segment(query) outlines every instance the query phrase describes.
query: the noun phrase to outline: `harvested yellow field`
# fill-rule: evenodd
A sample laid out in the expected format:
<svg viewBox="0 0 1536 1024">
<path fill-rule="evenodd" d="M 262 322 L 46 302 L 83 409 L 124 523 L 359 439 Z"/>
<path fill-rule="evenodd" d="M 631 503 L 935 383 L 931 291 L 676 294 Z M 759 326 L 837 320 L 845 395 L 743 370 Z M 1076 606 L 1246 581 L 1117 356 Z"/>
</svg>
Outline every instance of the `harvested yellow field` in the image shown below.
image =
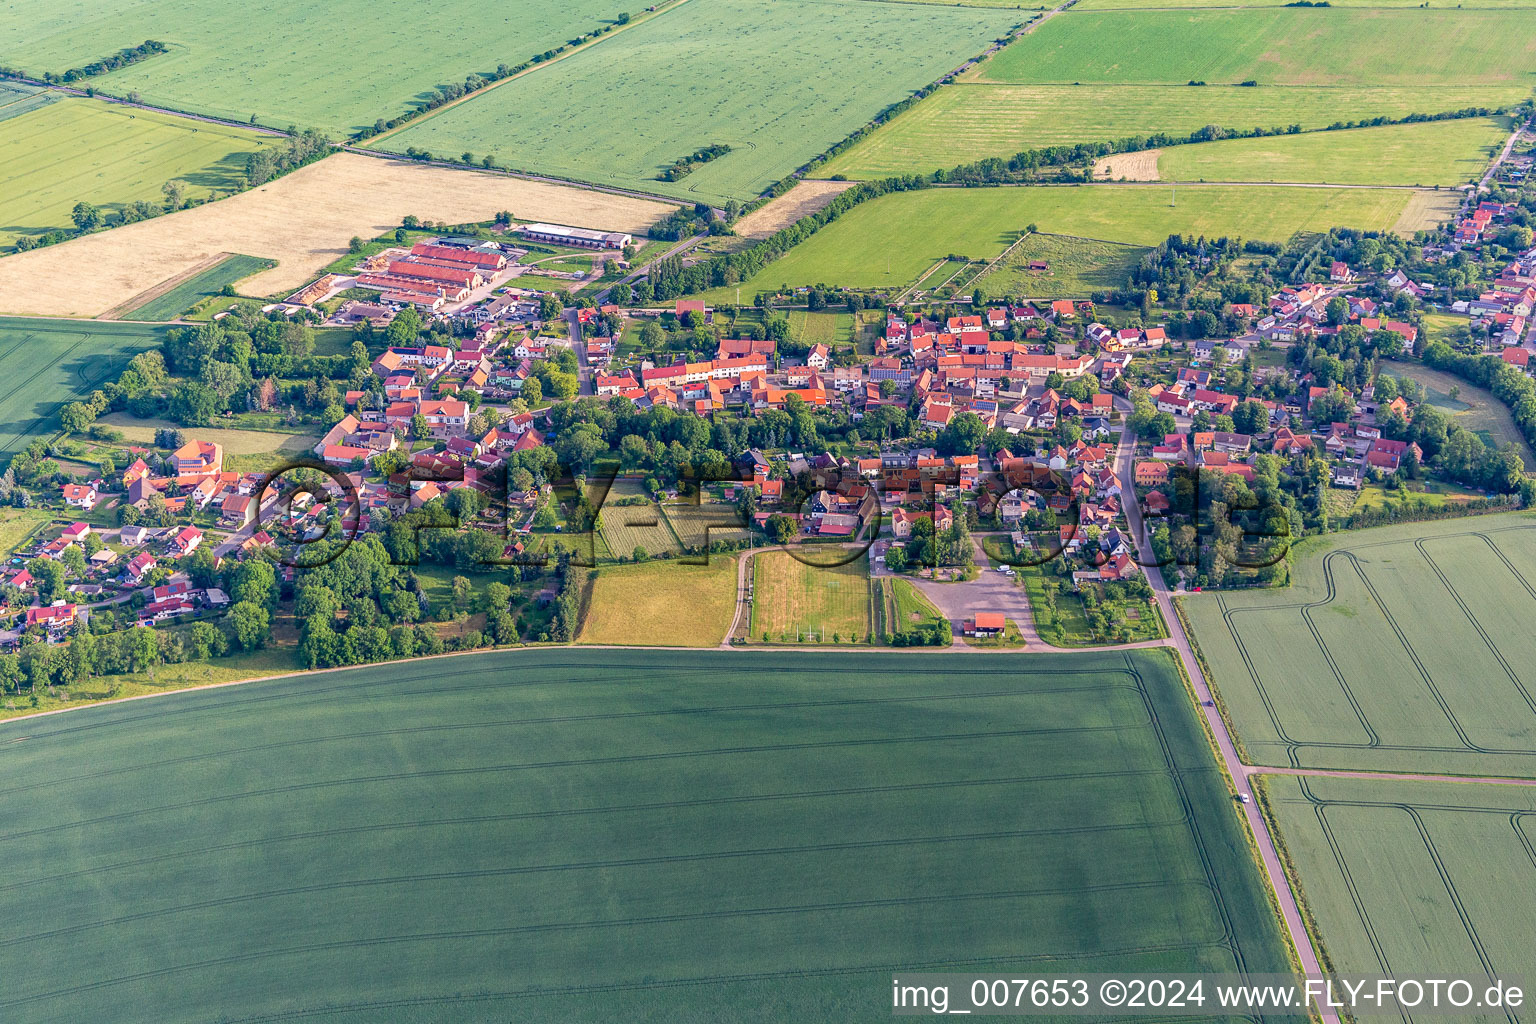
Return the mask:
<svg viewBox="0 0 1536 1024">
<path fill-rule="evenodd" d="M 742 218 L 735 225 L 736 233 L 743 237 L 757 239 L 765 238 L 807 216 L 823 209 L 838 195 L 857 184 L 852 181 L 804 180 L 793 186 L 789 191 Z"/>
<path fill-rule="evenodd" d="M 345 252 L 352 236 L 371 238 L 398 225 L 406 215 L 451 223 L 488 220 L 499 210 L 510 210 L 518 218 L 640 234 L 673 207 L 662 203 L 498 175 L 341 153 L 327 158 L 259 188 L 213 203 L 0 260 L 0 312 L 35 315 L 94 317 L 224 251 L 275 259 L 278 265 L 240 284 L 246 294 L 272 295 L 294 291 Z"/>
<path fill-rule="evenodd" d="M 1455 219 L 1460 208 L 1462 193 L 1456 190 L 1419 190 L 1414 192 L 1391 229 L 1398 234 L 1409 235 L 1418 230 L 1428 230 Z"/>
<path fill-rule="evenodd" d="M 1093 174 L 1096 179 L 1138 181 L 1155 181 L 1159 180 L 1158 159 L 1161 153 L 1161 149 L 1151 149 L 1135 152 L 1117 154 L 1098 159 L 1094 165 Z"/>
</svg>

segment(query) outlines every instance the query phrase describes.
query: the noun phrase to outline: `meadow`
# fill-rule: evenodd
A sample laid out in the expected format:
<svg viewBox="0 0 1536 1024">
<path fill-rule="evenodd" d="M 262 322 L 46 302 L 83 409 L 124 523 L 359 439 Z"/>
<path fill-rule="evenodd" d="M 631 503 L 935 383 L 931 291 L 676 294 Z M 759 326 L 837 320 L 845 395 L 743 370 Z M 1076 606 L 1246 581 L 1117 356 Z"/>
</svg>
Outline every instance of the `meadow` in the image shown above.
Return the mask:
<svg viewBox="0 0 1536 1024">
<path fill-rule="evenodd" d="M 134 354 L 160 344 L 163 328 L 110 322 L 56 321 L 0 317 L 0 363 L 6 370 L 0 385 L 0 462 L 8 462 L 11 455 L 27 446 L 34 438 L 58 429 L 57 413 L 64 404 L 84 396 L 105 381 L 116 379 Z"/>
<path fill-rule="evenodd" d="M 1337 225 L 1373 230 L 1392 229 L 1414 192 L 1407 190 L 1289 188 L 1274 186 L 1179 186 L 1176 194 L 1166 186 L 1109 184 L 1080 186 L 1033 186 L 990 189 L 932 189 L 888 195 L 866 202 L 845 214 L 741 286 L 742 300 L 779 288 L 832 282 L 852 288 L 900 290 L 951 253 L 984 260 L 996 257 L 1031 223 L 1040 231 L 1146 246 L 1158 244 L 1174 233 L 1235 236 L 1283 242 L 1299 231 L 1321 231 Z M 734 302 L 735 287 L 704 293 L 709 302 Z"/>
<path fill-rule="evenodd" d="M 404 112 L 440 84 L 462 82 L 470 73 L 494 71 L 499 63 L 517 64 L 609 21 L 621 8 L 605 0 L 529 0 L 493 9 L 469 0 L 295 0 L 280 7 L 248 6 L 224 0 L 167 0 L 147 5 L 134 0 L 17 0 L 0 9 L 0 63 L 38 75 L 81 65 L 152 37 L 169 43 L 172 51 L 91 80 L 97 88 L 120 96 L 134 90 L 156 105 L 277 127 L 317 128 L 337 136 Z"/>
<path fill-rule="evenodd" d="M 807 640 L 814 637 L 817 642 L 834 642 L 834 638 L 867 640 L 871 634 L 869 565 L 863 556 L 841 566 L 809 565 L 784 550 L 763 551 L 753 556 L 754 589 L 749 639 L 762 643 L 765 632 L 770 642 Z"/>
<path fill-rule="evenodd" d="M 1383 372 L 1414 380 L 1425 386 L 1427 402 L 1439 407 L 1463 427 L 1479 435 L 1486 445 L 1501 447 L 1506 444 L 1515 444 L 1528 471 L 1536 470 L 1536 457 L 1514 421 L 1508 407 L 1489 392 L 1452 375 L 1418 363 L 1387 361 L 1381 364 Z M 1449 397 L 1452 388 L 1456 388 L 1456 398 Z"/>
<path fill-rule="evenodd" d="M 866 121 L 877 111 L 944 74 L 1021 19 L 1019 12 L 857 0 L 692 0 L 588 49 L 409 126 L 378 144 L 396 153 L 412 147 L 436 153 L 490 153 L 505 166 L 705 201 L 749 199 Z M 732 151 L 673 183 L 657 181 L 655 176 L 683 155 L 714 142 L 729 145 Z M 615 102 L 632 112 L 634 131 L 614 131 Z M 891 39 L 922 39 L 893 59 Z"/>
<path fill-rule="evenodd" d="M 677 553 L 680 547 L 678 539 L 668 525 L 659 505 L 649 502 L 644 505 L 605 505 L 600 512 L 603 539 L 609 550 L 617 555 L 629 557 L 641 550 L 652 557 Z"/>
<path fill-rule="evenodd" d="M 683 503 L 662 505 L 667 522 L 682 543 L 691 548 L 702 549 L 713 543 L 746 541 L 752 534 L 742 523 L 735 506 L 731 504 L 693 504 Z"/>
<path fill-rule="evenodd" d="M 1229 140 L 1161 149 L 1157 157 L 1158 178 L 1191 182 L 1201 180 L 1305 182 L 1437 186 L 1453 186 L 1479 179 L 1510 134 L 1509 118 L 1493 117 L 1302 134 L 1291 136 Z"/>
<path fill-rule="evenodd" d="M 1336 86 L 1517 85 L 1529 89 L 1531 64 L 1536 63 L 1536 10 L 1335 10 L 1274 8 L 1208 11 L 1071 12 L 1054 18 L 975 69 L 976 81 L 1039 84 L 1183 84 L 1191 80 L 1227 84 Z"/>
<path fill-rule="evenodd" d="M 12 782 L 1 799 L 8 867 L 0 886 L 1 943 L 16 951 L 0 1001 L 6 1021 L 133 1019 L 176 1022 L 250 1016 L 452 1022 L 493 1020 L 888 1020 L 891 970 L 1197 971 L 1284 971 L 1284 946 L 1230 799 L 1172 664 L 1162 652 L 955 659 L 939 674 L 925 655 L 849 654 L 850 673 L 830 671 L 826 655 L 555 650 L 503 652 L 280 679 L 105 706 L 5 725 Z"/>
<path fill-rule="evenodd" d="M 1184 135 L 1212 124 L 1231 129 L 1286 128 L 1295 123 L 1310 130 L 1342 121 L 1452 111 L 1471 106 L 1496 107 L 1517 102 L 1530 92 L 1528 85 L 1415 85 L 1330 87 L 1262 85 L 1256 88 L 1214 85 L 1199 89 L 1182 85 L 1007 85 L 960 82 L 940 89 L 814 171 L 819 175 L 842 174 L 858 180 L 913 173 L 925 174 L 990 157 L 1007 158 L 1020 151 L 1061 144 L 1109 141 L 1156 132 Z"/>
<path fill-rule="evenodd" d="M 1199 594 L 1182 599 L 1182 606 L 1239 738 L 1253 763 L 1291 766 L 1536 776 L 1536 641 L 1526 626 L 1536 607 L 1536 523 L 1529 514 L 1513 513 L 1373 529 L 1304 541 L 1296 551 L 1293 586 L 1287 590 Z"/>
<path fill-rule="evenodd" d="M 175 319 L 187 312 L 202 299 L 219 294 L 226 285 L 233 285 L 246 278 L 275 266 L 274 261 L 236 254 L 229 256 L 207 270 L 197 274 L 123 315 L 118 319 L 142 321 L 166 321 Z"/>
<path fill-rule="evenodd" d="M 1145 247 L 1041 233 L 1032 234 L 991 271 L 974 282 L 985 295 L 1020 296 L 1048 299 L 1067 297 L 1087 297 L 1094 292 L 1124 287 L 1132 269 L 1149 250 Z M 1048 265 L 1046 270 L 1029 270 L 1031 262 L 1044 260 Z"/>
<path fill-rule="evenodd" d="M 737 587 L 736 559 L 728 555 L 711 555 L 703 565 L 680 560 L 653 561 L 641 564 L 606 566 L 592 573 L 584 606 L 578 643 L 649 646 L 716 647 L 722 642 L 735 614 Z"/>
<path fill-rule="evenodd" d="M 68 98 L 34 108 L 18 116 L 0 119 L 0 151 L 26 154 L 25 160 L 8 160 L 0 171 L 0 246 L 11 247 L 19 237 L 39 235 L 54 229 L 74 227 L 70 214 L 77 202 L 88 202 L 107 214 L 117 214 L 125 205 L 142 200 L 162 209 L 165 199 L 161 186 L 173 178 L 188 182 L 187 197 L 198 199 L 243 188 L 247 155 L 277 142 L 275 137 L 82 98 Z"/>
<path fill-rule="evenodd" d="M 1510 895 L 1530 892 L 1536 876 L 1531 855 L 1536 791 L 1518 786 L 1270 776 L 1262 781 L 1272 813 L 1334 969 L 1341 974 L 1372 974 L 1504 977 L 1525 969 L 1536 934 L 1526 899 Z M 1479 1018 L 1507 1020 L 1503 1013 Z"/>
</svg>

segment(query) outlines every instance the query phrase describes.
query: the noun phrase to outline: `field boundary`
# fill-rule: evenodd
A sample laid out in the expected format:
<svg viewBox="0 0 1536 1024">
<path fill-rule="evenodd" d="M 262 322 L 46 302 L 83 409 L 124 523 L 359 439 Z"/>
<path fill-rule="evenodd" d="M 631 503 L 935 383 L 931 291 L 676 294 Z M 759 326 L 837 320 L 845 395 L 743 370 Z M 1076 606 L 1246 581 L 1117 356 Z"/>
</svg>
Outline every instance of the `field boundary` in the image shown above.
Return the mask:
<svg viewBox="0 0 1536 1024">
<path fill-rule="evenodd" d="M 93 319 L 101 321 L 121 321 L 125 315 L 150 303 L 203 273 L 213 269 L 236 254 L 226 252 L 220 252 L 206 258 L 183 271 L 106 310 Z"/>
</svg>

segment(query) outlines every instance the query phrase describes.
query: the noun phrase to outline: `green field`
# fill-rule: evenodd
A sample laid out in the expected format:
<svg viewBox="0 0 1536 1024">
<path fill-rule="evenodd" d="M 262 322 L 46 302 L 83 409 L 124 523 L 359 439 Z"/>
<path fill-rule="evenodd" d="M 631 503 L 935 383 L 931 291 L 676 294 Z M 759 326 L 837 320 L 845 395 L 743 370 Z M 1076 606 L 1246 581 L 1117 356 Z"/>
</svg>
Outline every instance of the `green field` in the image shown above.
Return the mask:
<svg viewBox="0 0 1536 1024">
<path fill-rule="evenodd" d="M 159 344 L 163 329 L 150 326 L 100 321 L 74 321 L 0 317 L 0 363 L 6 370 L 0 389 L 0 462 L 8 462 L 11 455 L 27 446 L 34 437 L 57 429 L 57 412 L 65 403 L 86 395 L 106 380 L 115 380 L 136 353 Z"/>
<path fill-rule="evenodd" d="M 815 171 L 820 177 L 839 173 L 855 179 L 921 173 L 1051 145 L 1117 140 L 1157 132 L 1185 135 L 1212 124 L 1230 129 L 1285 128 L 1296 123 L 1309 130 L 1339 122 L 1379 116 L 1400 117 L 1415 113 L 1438 113 L 1473 106 L 1495 107 L 1513 103 L 1530 94 L 1528 85 L 1337 86 L 1188 87 L 1184 85 L 999 85 L 962 82 L 942 88 Z"/>
<path fill-rule="evenodd" d="M 1160 179 L 1183 181 L 1205 180 L 1303 182 L 1455 186 L 1480 177 L 1510 134 L 1509 119 L 1500 117 L 1457 120 L 1263 138 L 1231 140 L 1166 148 L 1159 153 L 1157 165 Z"/>
<path fill-rule="evenodd" d="M 788 551 L 770 550 L 753 556 L 754 589 L 749 638 L 760 642 L 766 632 L 771 642 L 813 640 L 830 644 L 837 635 L 844 643 L 855 637 L 862 642 L 870 636 L 870 584 L 867 559 L 863 555 L 843 565 L 808 565 Z M 806 557 L 827 557 L 817 552 L 805 551 Z"/>
<path fill-rule="evenodd" d="M 1081 0 L 1072 7 L 1075 11 L 1121 10 L 1181 8 L 1200 9 L 1212 7 L 1230 8 L 1271 7 L 1285 7 L 1293 0 Z M 1533 6 L 1532 0 L 1433 0 L 1427 6 L 1438 10 L 1515 9 L 1528 9 Z M 1330 0 L 1330 6 L 1336 8 L 1417 8 L 1425 6 L 1425 0 Z"/>
<path fill-rule="evenodd" d="M 791 310 L 785 314 L 788 320 L 791 340 L 802 345 L 826 344 L 830 347 L 851 342 L 855 318 L 850 313 L 834 313 Z"/>
<path fill-rule="evenodd" d="M 609 550 L 616 555 L 630 557 L 639 549 L 653 557 L 677 553 L 679 544 L 659 506 L 653 503 L 643 505 L 606 505 L 601 509 L 602 536 Z"/>
<path fill-rule="evenodd" d="M 829 283 L 863 289 L 902 289 L 950 253 L 988 260 L 997 256 L 1032 222 L 1040 231 L 1151 246 L 1162 242 L 1172 233 L 1216 235 L 1283 241 L 1298 231 L 1321 231 L 1337 225 L 1374 230 L 1391 229 L 1415 192 L 1404 190 L 1290 188 L 1267 186 L 1179 186 L 1176 201 L 1167 186 L 1096 185 L 927 190 L 886 195 L 856 207 L 740 286 L 743 299 L 781 287 Z M 734 301 L 735 287 L 704 293 L 708 302 Z"/>
<path fill-rule="evenodd" d="M 1267 777 L 1264 782 L 1285 843 L 1335 970 L 1342 974 L 1382 974 L 1451 977 L 1510 976 L 1526 969 L 1536 934 L 1526 899 L 1517 895 L 1530 892 L 1536 876 L 1531 854 L 1536 792 L 1527 787 L 1326 778 Z M 1509 1020 L 1503 1013 L 1458 1019 Z"/>
<path fill-rule="evenodd" d="M 1536 641 L 1527 625 L 1536 606 L 1536 522 L 1524 513 L 1370 529 L 1305 543 L 1296 554 L 1295 584 L 1285 591 L 1200 594 L 1183 599 L 1184 610 L 1236 729 L 1254 764 L 1536 776 Z"/>
<path fill-rule="evenodd" d="M 1274 8 L 1269 9 L 1202 11 L 1074 12 L 1056 17 L 977 68 L 976 80 L 1038 84 L 1183 84 L 1193 79 L 1214 84 L 1314 85 L 1331 86 L 1517 85 L 1529 90 L 1531 65 L 1536 62 L 1536 10 L 1469 11 L 1441 10 L 1333 10 Z"/>
<path fill-rule="evenodd" d="M 515 6 L 491 8 L 471 0 L 299 0 L 276 7 L 253 7 L 224 0 L 169 0 L 148 4 L 135 0 L 13 0 L 0 9 L 0 61 L 36 75 L 82 65 L 152 37 L 170 43 L 172 51 L 90 80 L 95 87 L 119 96 L 138 90 L 146 101 L 178 109 L 286 128 L 291 123 L 339 134 L 400 114 L 440 84 L 461 82 L 471 73 L 493 71 L 499 63 L 515 65 L 611 20 L 623 7 L 603 0 L 522 0 Z"/>
<path fill-rule="evenodd" d="M 64 94 L 38 86 L 12 81 L 0 81 L 0 121 L 11 119 L 64 98 Z"/>
<path fill-rule="evenodd" d="M 666 519 L 681 542 L 691 548 L 702 549 L 713 543 L 739 542 L 750 538 L 750 531 L 743 525 L 735 506 L 731 504 L 702 504 L 668 504 L 662 507 Z"/>
<path fill-rule="evenodd" d="M 1065 236 L 1035 233 L 1031 235 L 990 272 L 975 283 L 988 296 L 1020 296 L 1037 298 L 1086 297 L 1096 291 L 1125 287 L 1131 270 L 1149 250 L 1144 247 Z M 1046 270 L 1029 270 L 1030 262 L 1044 260 L 1048 265 Z"/>
<path fill-rule="evenodd" d="M 262 258 L 242 255 L 231 255 L 213 267 L 185 281 L 154 299 L 123 315 L 122 320 L 155 321 L 172 320 L 180 316 L 202 299 L 219 293 L 226 284 L 232 285 L 251 275 L 274 266 L 274 261 Z"/>
<path fill-rule="evenodd" d="M 687 3 L 582 52 L 409 127 L 380 144 L 396 152 L 413 146 L 436 153 L 490 153 L 507 166 L 703 200 L 748 199 L 872 117 L 877 111 L 950 70 L 1022 18 L 1013 11 L 845 0 L 691 0 Z M 729 144 L 734 150 L 672 184 L 654 180 L 658 173 L 682 156 L 711 143 Z M 633 121 L 615 120 L 617 104 L 636 113 Z M 892 39 L 921 40 L 921 44 L 892 51 Z M 616 123 L 629 123 L 634 130 L 615 130 Z"/>
<path fill-rule="evenodd" d="M 87 201 L 107 213 L 115 213 L 127 204 L 141 199 L 162 207 L 164 182 L 177 177 L 187 182 L 189 199 L 243 188 L 246 158 L 252 152 L 275 143 L 275 137 L 82 98 L 71 98 L 41 106 L 15 117 L 0 119 L 0 151 L 26 154 L 25 160 L 9 160 L 0 172 L 0 246 L 11 246 L 17 237 L 72 227 L 71 212 L 77 202 Z"/>
<path fill-rule="evenodd" d="M 7 761 L 0 912 L 12 957 L 0 1003 L 5 1020 L 153 1020 L 165 1024 L 235 1018 L 426 1021 L 887 1021 L 892 970 L 1284 971 L 1283 944 L 1230 798 L 1173 665 L 1162 652 L 952 659 L 866 653 L 837 673 L 822 655 L 550 650 L 500 653 L 277 680 L 118 704 L 6 725 Z"/>
</svg>

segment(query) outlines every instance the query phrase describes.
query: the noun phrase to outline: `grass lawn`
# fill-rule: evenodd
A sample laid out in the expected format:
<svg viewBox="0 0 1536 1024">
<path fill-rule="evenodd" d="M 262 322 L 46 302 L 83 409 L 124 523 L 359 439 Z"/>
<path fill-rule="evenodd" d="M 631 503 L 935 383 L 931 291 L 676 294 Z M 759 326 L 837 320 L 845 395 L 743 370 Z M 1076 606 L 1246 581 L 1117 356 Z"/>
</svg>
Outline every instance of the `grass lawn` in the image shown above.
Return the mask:
<svg viewBox="0 0 1536 1024">
<path fill-rule="evenodd" d="M 946 169 L 988 157 L 1007 158 L 1018 152 L 1051 145 L 1114 140 L 1156 132 L 1184 135 L 1212 124 L 1231 129 L 1284 128 L 1296 123 L 1307 129 L 1322 128 L 1339 121 L 1451 111 L 1471 106 L 1494 107 L 1518 102 L 1529 90 L 1509 85 L 1278 86 L 1243 87 L 1218 85 L 1192 89 L 1181 82 L 1165 85 L 1028 85 L 961 82 L 945 86 L 814 171 L 820 176 L 843 174 L 855 180 Z"/>
<path fill-rule="evenodd" d="M 1527 965 L 1536 932 L 1526 901 L 1514 894 L 1529 892 L 1536 879 L 1530 852 L 1536 793 L 1527 787 L 1269 776 L 1261 780 L 1274 821 L 1278 821 L 1293 873 L 1317 923 L 1333 969 L 1341 974 L 1381 973 L 1383 963 L 1402 976 L 1432 972 L 1441 977 L 1510 977 Z"/>
<path fill-rule="evenodd" d="M 231 285 L 258 272 L 276 266 L 275 261 L 243 255 L 231 255 L 216 265 L 179 284 L 170 290 L 123 315 L 120 319 L 134 321 L 164 321 L 176 319 L 207 297 L 216 295 L 227 285 Z"/>
<path fill-rule="evenodd" d="M 1422 383 L 1426 388 L 1428 401 L 1441 407 L 1463 427 L 1476 433 L 1487 443 L 1499 448 L 1510 442 L 1515 445 L 1528 471 L 1536 470 L 1536 457 L 1515 424 L 1507 407 L 1489 392 L 1451 374 L 1416 363 L 1388 361 L 1381 364 L 1382 370 L 1398 377 L 1407 377 Z M 1452 388 L 1456 389 L 1455 398 L 1451 397 Z"/>
<path fill-rule="evenodd" d="M 397 1021 L 885 1020 L 892 964 L 1025 972 L 1047 959 L 1058 972 L 1284 971 L 1284 946 L 1231 800 L 1166 654 L 955 658 L 939 673 L 931 656 L 864 652 L 847 672 L 829 672 L 824 655 L 556 650 L 493 653 L 312 675 L 125 703 L 11 724 L 5 837 L 12 850 L 0 896 L 7 937 L 34 951 L 6 972 L 7 1020 L 209 1020 L 224 1016 L 336 1016 Z M 773 1014 L 758 1013 L 771 984 Z"/>
<path fill-rule="evenodd" d="M 1385 507 L 1389 504 L 1399 507 L 1415 507 L 1438 508 L 1457 500 L 1483 496 L 1477 492 L 1452 484 L 1439 481 L 1415 481 L 1414 486 L 1407 490 L 1390 491 L 1380 484 L 1367 484 L 1361 488 L 1355 508 L 1362 509 Z"/>
<path fill-rule="evenodd" d="M 878 579 L 879 591 L 876 604 L 882 621 L 875 625 L 878 633 L 890 634 L 908 630 L 936 620 L 946 620 L 942 612 L 909 580 L 887 577 Z"/>
<path fill-rule="evenodd" d="M 875 112 L 940 77 L 1024 18 L 1018 11 L 923 4 L 870 3 L 863 0 L 691 0 L 683 5 L 558 62 L 414 124 L 380 143 L 393 152 L 415 147 L 437 153 L 491 153 L 502 165 L 589 181 L 628 186 L 694 200 L 749 199 L 867 121 Z M 731 145 L 732 151 L 671 184 L 655 178 L 679 158 L 711 142 Z M 612 117 L 614 97 L 642 115 L 632 123 Z"/>
<path fill-rule="evenodd" d="M 88 202 L 107 214 L 116 214 L 125 205 L 144 199 L 160 209 L 166 199 L 161 188 L 170 178 L 186 181 L 188 198 L 197 199 L 243 187 L 246 157 L 260 148 L 274 146 L 278 139 L 235 128 L 129 108 L 99 100 L 73 97 L 35 107 L 17 117 L 4 117 L 0 106 L 0 152 L 26 153 L 25 160 L 7 160 L 0 168 L 0 247 L 11 247 L 18 237 L 42 234 L 53 229 L 74 227 L 70 214 L 77 202 Z M 97 57 L 122 48 L 121 41 Z M 8 8 L 0 11 L 0 24 L 6 20 Z"/>
<path fill-rule="evenodd" d="M 0 556 L 7 555 L 23 543 L 40 527 L 52 519 L 52 513 L 46 509 L 2 507 L 0 511 Z"/>
<path fill-rule="evenodd" d="M 1429 340 L 1449 342 L 1456 336 L 1469 330 L 1470 318 L 1464 315 L 1447 313 L 1425 312 L 1421 314 L 1422 326 Z"/>
<path fill-rule="evenodd" d="M 984 63 L 973 73 L 977 81 L 1082 84 L 1181 84 L 1193 80 L 1229 85 L 1252 80 L 1264 85 L 1396 86 L 1524 84 L 1536 59 L 1536 10 L 1332 10 L 1272 8 L 1261 10 L 1074 12 L 1054 18 Z"/>
<path fill-rule="evenodd" d="M 828 283 L 857 288 L 900 290 L 950 253 L 984 260 L 998 256 L 1032 222 L 1041 231 L 1148 246 L 1158 244 L 1174 233 L 1236 236 L 1282 242 L 1298 231 L 1316 231 L 1339 225 L 1376 230 L 1390 230 L 1414 193 L 1409 191 L 1248 186 L 1179 186 L 1175 206 L 1168 186 L 1087 185 L 1014 187 L 990 189 L 935 189 L 886 195 L 854 208 L 740 286 L 743 299 L 781 287 Z M 735 287 L 703 293 L 708 302 L 734 302 Z"/>
<path fill-rule="evenodd" d="M 1536 579 L 1536 523 L 1529 514 L 1514 513 L 1373 529 L 1306 540 L 1295 550 L 1295 582 L 1289 590 L 1199 594 L 1180 600 L 1237 731 L 1255 763 L 1347 768 L 1536 776 L 1536 642 L 1526 625 L 1536 608 L 1528 580 Z"/>
<path fill-rule="evenodd" d="M 761 642 L 765 631 L 772 642 L 816 640 L 830 643 L 835 634 L 845 641 L 854 636 L 864 641 L 870 634 L 870 587 L 867 559 L 863 556 L 845 565 L 831 566 L 807 565 L 786 551 L 765 551 L 754 556 L 754 586 L 750 639 Z"/>
<path fill-rule="evenodd" d="M 1152 600 L 1136 598 L 1109 599 L 1103 586 L 1089 582 L 1083 584 L 1084 589 L 1092 587 L 1098 604 L 1109 618 L 1111 631 L 1123 625 L 1125 631 L 1123 640 L 1113 633 L 1097 633 L 1090 622 L 1089 611 L 1081 593 L 1073 591 L 1071 577 L 1058 577 L 1039 565 L 1016 564 L 1017 570 L 1029 600 L 1036 630 L 1048 644 L 1058 647 L 1090 647 L 1115 642 L 1134 642 L 1163 638 L 1169 635 Z M 984 543 L 984 550 L 1004 556 L 1001 560 L 1015 565 L 1007 555 L 1011 545 L 995 544 L 988 546 Z M 1044 585 L 1048 579 L 1058 585 L 1053 609 L 1048 605 Z"/>
<path fill-rule="evenodd" d="M 269 469 L 278 460 L 311 454 L 318 437 L 314 435 L 275 431 L 213 427 L 187 428 L 166 420 L 138 419 L 127 413 L 112 413 L 100 418 L 97 422 L 122 432 L 126 441 L 140 444 L 153 443 L 156 430 L 163 428 L 177 429 L 187 436 L 218 443 L 224 448 L 227 468 L 237 469 L 243 472 Z"/>
<path fill-rule="evenodd" d="M 985 295 L 1052 299 L 1067 297 L 1087 297 L 1094 292 L 1124 287 L 1133 268 L 1149 250 L 1144 247 L 1057 235 L 1033 233 L 993 270 L 976 282 Z M 1044 270 L 1030 270 L 1030 263 L 1044 260 L 1049 266 Z"/>
<path fill-rule="evenodd" d="M 831 347 L 852 343 L 853 338 L 854 317 L 851 313 L 814 312 L 802 310 L 791 310 L 785 314 L 788 320 L 791 340 L 797 343 L 806 345 L 825 344 Z"/>
<path fill-rule="evenodd" d="M 153 326 L 99 321 L 74 321 L 0 317 L 0 363 L 6 371 L 0 386 L 0 464 L 7 463 L 11 455 L 27 446 L 35 437 L 58 430 L 57 413 L 64 404 L 85 396 L 105 381 L 115 380 L 137 352 L 159 345 L 165 329 Z"/>
<path fill-rule="evenodd" d="M 720 645 L 735 613 L 737 578 L 735 557 L 711 554 L 705 566 L 668 560 L 621 566 L 606 566 L 592 574 L 578 642 L 585 644 L 710 647 Z"/>
<path fill-rule="evenodd" d="M 5 63 L 36 75 L 82 65 L 150 37 L 171 43 L 171 51 L 92 80 L 96 87 L 120 96 L 136 89 L 151 103 L 281 128 L 294 124 L 339 134 L 406 111 L 439 86 L 506 63 L 514 65 L 610 21 L 618 9 L 603 0 L 523 0 L 514 8 L 494 12 L 468 0 L 442 0 L 431 7 L 431 32 L 414 21 L 420 6 L 403 0 L 296 0 L 280 9 L 253 8 L 223 0 L 174 0 L 148 5 L 132 0 L 19 0 L 0 9 L 0 39 L 11 40 L 0 53 Z"/>
<path fill-rule="evenodd" d="M 1510 134 L 1509 118 L 1489 117 L 1251 139 L 1238 139 L 1162 149 L 1157 164 L 1160 179 L 1185 181 L 1206 180 L 1431 185 L 1453 186 L 1480 177 Z"/>
</svg>

